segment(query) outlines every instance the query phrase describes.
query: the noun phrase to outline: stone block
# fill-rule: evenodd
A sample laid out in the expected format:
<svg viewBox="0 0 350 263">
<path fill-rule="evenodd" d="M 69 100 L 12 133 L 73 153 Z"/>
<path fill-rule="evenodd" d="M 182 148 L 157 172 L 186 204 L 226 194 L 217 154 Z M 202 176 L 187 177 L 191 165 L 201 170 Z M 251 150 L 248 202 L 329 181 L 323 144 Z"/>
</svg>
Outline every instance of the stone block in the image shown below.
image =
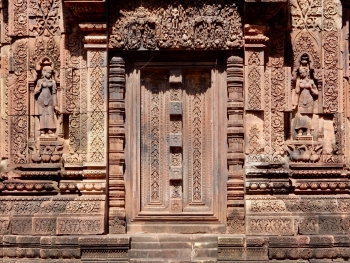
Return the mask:
<svg viewBox="0 0 350 263">
<path fill-rule="evenodd" d="M 169 107 L 170 115 L 182 115 L 182 103 L 178 101 L 170 101 L 169 103 Z"/>
<path fill-rule="evenodd" d="M 298 247 L 299 241 L 298 237 L 280 237 L 272 236 L 270 237 L 269 238 L 269 247 Z"/>
<path fill-rule="evenodd" d="M 180 69 L 170 69 L 169 76 L 169 83 L 182 83 L 182 70 Z"/>
<path fill-rule="evenodd" d="M 16 256 L 19 258 L 36 258 L 40 257 L 40 248 L 24 248 L 18 247 L 16 250 Z"/>
<path fill-rule="evenodd" d="M 218 256 L 218 249 L 216 248 L 195 248 L 194 250 L 195 252 L 193 257 L 192 258 L 192 259 L 199 258 L 217 258 Z"/>
<path fill-rule="evenodd" d="M 183 173 L 182 166 L 171 166 L 170 169 L 169 179 L 172 180 L 182 180 L 183 176 Z"/>
<path fill-rule="evenodd" d="M 218 239 L 218 245 L 221 247 L 225 246 L 234 247 L 242 247 L 244 246 L 244 242 L 245 240 L 244 236 L 237 237 L 233 236 L 229 235 L 231 236 L 219 236 Z"/>
<path fill-rule="evenodd" d="M 56 223 L 57 225 L 56 219 L 58 218 L 54 217 L 33 217 L 33 223 L 32 228 L 33 226 L 32 233 L 34 235 L 54 235 L 56 232 Z"/>
<path fill-rule="evenodd" d="M 132 242 L 131 245 L 131 249 L 160 249 L 161 247 L 159 242 Z M 172 244 L 174 243 L 169 243 Z M 164 244 L 163 242 L 162 244 Z"/>
<path fill-rule="evenodd" d="M 69 247 L 65 248 L 61 248 L 63 249 L 55 248 L 41 248 L 40 251 L 40 257 L 44 259 L 55 259 L 64 258 L 69 259 L 76 258 L 80 258 L 81 253 L 79 248 L 76 248 Z"/>
<path fill-rule="evenodd" d="M 268 249 L 266 248 L 246 248 L 246 259 L 249 260 L 267 260 L 268 258 Z"/>
<path fill-rule="evenodd" d="M 294 235 L 296 231 L 295 230 L 295 222 L 293 217 L 279 216 L 265 216 L 255 217 L 249 216 L 247 220 L 246 231 L 248 235 Z"/>
<path fill-rule="evenodd" d="M 335 235 L 333 236 L 334 240 L 334 246 L 350 246 L 350 236 L 346 235 Z"/>
<path fill-rule="evenodd" d="M 104 231 L 104 219 L 103 217 L 95 216 L 85 217 L 87 216 L 83 217 L 58 217 L 57 220 L 57 234 L 60 235 L 79 235 L 98 234 L 102 234 Z"/>
<path fill-rule="evenodd" d="M 180 133 L 171 133 L 169 136 L 169 143 L 170 147 L 182 147 L 182 134 Z"/>
<path fill-rule="evenodd" d="M 319 232 L 319 218 L 316 216 L 311 216 L 313 217 L 308 216 L 304 216 L 299 219 L 299 234 L 304 234 L 302 235 L 311 234 L 318 234 Z"/>
<path fill-rule="evenodd" d="M 136 242 L 159 242 L 159 238 L 158 235 L 136 235 L 131 237 L 131 243 Z M 171 238 L 170 234 L 168 238 Z"/>
<path fill-rule="evenodd" d="M 32 218 L 30 217 L 13 217 L 11 220 L 11 233 L 14 234 L 26 235 L 25 234 L 31 235 L 32 233 Z"/>
<path fill-rule="evenodd" d="M 10 230 L 10 221 L 9 217 L 0 217 L 0 235 L 9 234 Z"/>
<path fill-rule="evenodd" d="M 312 247 L 333 247 L 334 241 L 334 240 L 333 236 L 327 235 L 320 236 L 322 235 L 318 236 L 310 236 L 310 241 L 309 246 Z"/>
<path fill-rule="evenodd" d="M 261 247 L 267 244 L 268 244 L 269 240 L 269 238 L 265 237 L 248 237 L 244 238 L 246 239 L 246 246 L 249 247 Z"/>
</svg>

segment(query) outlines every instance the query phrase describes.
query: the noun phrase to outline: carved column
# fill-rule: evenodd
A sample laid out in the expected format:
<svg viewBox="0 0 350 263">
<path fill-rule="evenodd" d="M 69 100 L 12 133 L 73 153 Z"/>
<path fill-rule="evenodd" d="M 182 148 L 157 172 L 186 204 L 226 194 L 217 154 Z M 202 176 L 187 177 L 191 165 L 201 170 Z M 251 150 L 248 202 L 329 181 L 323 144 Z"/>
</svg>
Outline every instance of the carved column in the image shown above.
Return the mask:
<svg viewBox="0 0 350 263">
<path fill-rule="evenodd" d="M 125 233 L 125 193 L 124 170 L 124 164 L 125 160 L 124 149 L 125 132 L 124 127 L 125 105 L 124 99 L 125 89 L 125 63 L 123 57 L 113 57 L 110 62 L 109 69 L 109 115 L 108 113 L 109 125 L 108 137 L 109 143 L 108 157 L 109 183 L 109 212 L 108 216 L 109 222 L 109 234 L 118 234 Z"/>
<path fill-rule="evenodd" d="M 78 25 L 85 35 L 83 39 L 84 47 L 86 51 L 87 63 L 87 76 L 86 74 L 87 90 L 86 97 L 81 98 L 86 101 L 87 110 L 86 122 L 82 125 L 86 125 L 87 145 L 86 161 L 83 162 L 84 169 L 83 173 L 85 178 L 81 187 L 86 189 L 96 185 L 104 194 L 108 194 L 108 182 L 106 178 L 108 139 L 107 135 L 108 111 L 108 91 L 107 51 L 107 47 L 106 24 L 102 23 L 83 23 Z M 104 216 L 105 224 L 107 220 L 106 210 Z M 89 172 L 91 173 L 89 177 Z"/>
<path fill-rule="evenodd" d="M 228 154 L 227 158 L 228 164 L 227 200 L 227 232 L 236 234 L 241 233 L 245 233 L 244 191 L 244 173 L 243 169 L 244 161 L 244 154 L 243 150 L 244 140 L 243 117 L 243 111 L 244 107 L 243 102 L 243 58 L 236 56 L 232 56 L 227 59 L 227 85 L 228 99 L 227 103 L 228 125 L 227 133 L 228 139 Z"/>
</svg>

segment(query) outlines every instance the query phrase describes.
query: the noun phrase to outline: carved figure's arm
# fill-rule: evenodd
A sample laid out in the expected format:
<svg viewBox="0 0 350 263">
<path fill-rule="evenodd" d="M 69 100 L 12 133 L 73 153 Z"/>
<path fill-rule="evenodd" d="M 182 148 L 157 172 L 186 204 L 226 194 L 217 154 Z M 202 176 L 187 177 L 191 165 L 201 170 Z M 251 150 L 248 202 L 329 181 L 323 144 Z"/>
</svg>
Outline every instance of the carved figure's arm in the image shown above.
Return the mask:
<svg viewBox="0 0 350 263">
<path fill-rule="evenodd" d="M 297 79 L 295 88 L 292 91 L 292 109 L 295 109 L 297 107 L 298 103 L 300 90 L 300 86 L 299 79 Z"/>
<path fill-rule="evenodd" d="M 35 95 L 41 92 L 42 87 L 41 82 L 42 84 L 42 80 L 41 79 L 39 80 L 38 81 L 34 91 L 34 95 Z"/>
<path fill-rule="evenodd" d="M 53 81 L 52 92 L 52 96 L 54 109 L 59 115 L 60 113 L 60 111 L 58 106 L 57 97 L 57 92 L 56 83 L 57 82 Z"/>
<path fill-rule="evenodd" d="M 312 79 L 311 81 L 310 79 L 311 85 L 311 89 L 310 89 L 313 95 L 318 95 L 319 93 L 317 87 Z"/>
</svg>

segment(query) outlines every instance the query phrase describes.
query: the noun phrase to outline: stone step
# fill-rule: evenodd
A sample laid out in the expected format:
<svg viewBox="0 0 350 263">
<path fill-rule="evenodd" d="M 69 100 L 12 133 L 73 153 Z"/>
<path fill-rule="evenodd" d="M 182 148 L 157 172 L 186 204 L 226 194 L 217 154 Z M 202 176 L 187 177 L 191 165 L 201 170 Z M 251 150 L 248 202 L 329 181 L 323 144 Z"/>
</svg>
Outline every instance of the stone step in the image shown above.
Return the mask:
<svg viewBox="0 0 350 263">
<path fill-rule="evenodd" d="M 194 248 L 192 252 L 192 259 L 205 258 L 217 258 L 218 256 L 218 249 L 216 248 Z"/>
<path fill-rule="evenodd" d="M 129 258 L 134 259 L 151 259 L 155 258 L 168 259 L 181 259 L 188 260 L 192 257 L 191 256 L 192 249 L 183 248 L 181 249 L 133 249 L 129 250 Z"/>
<path fill-rule="evenodd" d="M 216 242 L 194 242 L 192 243 L 193 247 L 194 248 L 218 248 L 218 243 Z"/>
<path fill-rule="evenodd" d="M 217 258 L 199 258 L 195 259 L 193 259 L 192 258 L 191 263 L 217 263 Z"/>
<path fill-rule="evenodd" d="M 165 263 L 166 260 L 159 258 L 155 258 L 151 259 L 130 259 L 130 263 Z"/>
<path fill-rule="evenodd" d="M 178 249 L 187 248 L 191 249 L 192 247 L 192 243 L 190 242 L 132 242 L 131 245 L 131 249 Z"/>
</svg>

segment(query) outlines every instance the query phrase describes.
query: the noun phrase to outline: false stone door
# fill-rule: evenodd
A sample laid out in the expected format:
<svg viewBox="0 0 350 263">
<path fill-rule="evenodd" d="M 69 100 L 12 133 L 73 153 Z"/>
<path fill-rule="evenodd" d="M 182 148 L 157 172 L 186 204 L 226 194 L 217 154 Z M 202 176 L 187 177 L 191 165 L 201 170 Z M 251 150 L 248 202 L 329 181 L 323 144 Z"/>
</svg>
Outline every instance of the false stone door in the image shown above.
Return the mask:
<svg viewBox="0 0 350 263">
<path fill-rule="evenodd" d="M 130 118 L 134 119 L 134 126 L 130 126 L 130 134 L 136 145 L 131 155 L 136 158 L 135 167 L 130 167 L 133 192 L 132 200 L 134 204 L 130 207 L 133 211 L 129 221 L 130 226 L 140 221 L 153 222 L 158 221 L 158 226 L 164 222 L 180 223 L 195 223 L 208 221 L 219 223 L 220 219 L 220 198 L 219 190 L 223 194 L 220 184 L 224 175 L 220 173 L 220 148 L 223 142 L 220 136 L 220 121 L 219 112 L 221 107 L 220 100 L 219 73 L 210 67 L 197 67 L 183 66 L 175 69 L 161 66 L 155 68 L 135 69 L 131 75 L 131 80 L 130 94 L 134 99 L 131 108 L 136 114 L 130 114 Z M 134 231 L 141 231 L 140 227 Z"/>
</svg>

